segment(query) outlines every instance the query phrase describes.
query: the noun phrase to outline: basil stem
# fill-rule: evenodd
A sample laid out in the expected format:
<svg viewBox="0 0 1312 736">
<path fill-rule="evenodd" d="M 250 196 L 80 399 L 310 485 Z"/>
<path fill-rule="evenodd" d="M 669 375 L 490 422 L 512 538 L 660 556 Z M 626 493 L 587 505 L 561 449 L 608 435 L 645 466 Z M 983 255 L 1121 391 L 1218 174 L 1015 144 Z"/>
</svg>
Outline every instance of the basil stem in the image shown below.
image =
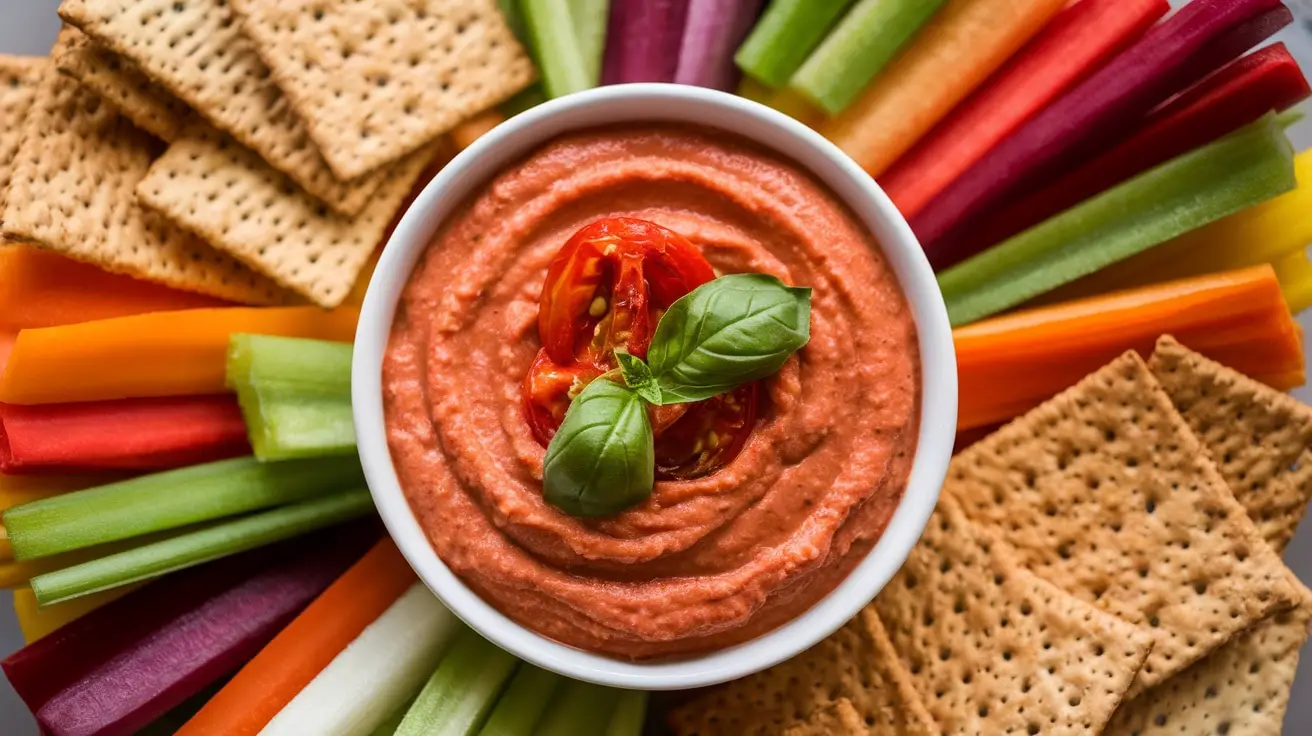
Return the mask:
<svg viewBox="0 0 1312 736">
<path fill-rule="evenodd" d="M 810 340 L 811 288 L 787 286 L 774 277 L 762 274 L 737 274 L 717 278 L 676 301 L 660 319 L 649 348 L 647 362 L 660 390 L 660 404 L 681 403 L 705 400 L 753 380 L 764 378 L 778 371 L 787 359 Z"/>
<path fill-rule="evenodd" d="M 603 378 L 591 382 L 572 402 L 559 429 L 547 448 L 543 470 L 544 498 L 551 504 L 572 516 L 596 517 L 613 515 L 648 498 L 654 485 L 654 441 L 645 400 L 633 389 Z"/>
</svg>

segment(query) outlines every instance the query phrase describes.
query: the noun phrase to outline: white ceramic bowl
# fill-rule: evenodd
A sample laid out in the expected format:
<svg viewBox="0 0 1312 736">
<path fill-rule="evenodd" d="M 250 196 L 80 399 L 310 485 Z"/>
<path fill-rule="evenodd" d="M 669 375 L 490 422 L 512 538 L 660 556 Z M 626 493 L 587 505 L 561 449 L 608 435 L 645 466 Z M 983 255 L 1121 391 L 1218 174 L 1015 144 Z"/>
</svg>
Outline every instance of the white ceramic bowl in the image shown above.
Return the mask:
<svg viewBox="0 0 1312 736">
<path fill-rule="evenodd" d="M 356 337 L 353 367 L 353 404 L 359 451 L 371 493 L 388 530 L 421 579 L 459 618 L 493 642 L 526 661 L 570 677 L 611 686 L 655 690 L 691 688 L 715 684 L 759 671 L 804 651 L 848 621 L 879 592 L 904 561 L 923 530 L 936 503 L 953 446 L 957 411 L 957 385 L 954 349 L 945 307 L 930 267 L 908 225 L 876 183 L 835 146 L 805 126 L 761 104 L 723 93 L 694 87 L 656 84 L 609 86 L 551 101 L 503 123 L 456 157 L 423 190 L 394 231 L 369 286 Z M 542 636 L 513 622 L 466 587 L 435 554 L 402 493 L 386 442 L 381 391 L 381 366 L 399 296 L 419 257 L 450 213 L 498 172 L 547 141 L 566 132 L 607 124 L 663 122 L 691 123 L 725 130 L 769 148 L 805 167 L 837 194 L 878 239 L 909 301 L 917 327 L 922 366 L 921 424 L 913 470 L 903 499 L 875 548 L 838 587 L 819 603 L 789 623 L 745 644 L 699 656 L 674 660 L 635 663 L 576 649 Z"/>
</svg>

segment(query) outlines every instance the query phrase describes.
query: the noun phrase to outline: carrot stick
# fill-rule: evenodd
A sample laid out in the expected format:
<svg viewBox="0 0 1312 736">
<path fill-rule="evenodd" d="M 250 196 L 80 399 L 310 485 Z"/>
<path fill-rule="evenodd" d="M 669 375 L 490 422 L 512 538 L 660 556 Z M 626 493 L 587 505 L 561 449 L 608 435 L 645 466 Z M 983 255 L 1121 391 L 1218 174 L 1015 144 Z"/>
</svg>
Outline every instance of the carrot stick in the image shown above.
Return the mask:
<svg viewBox="0 0 1312 736">
<path fill-rule="evenodd" d="M 1068 7 L 1011 61 L 912 150 L 879 179 L 881 185 L 906 217 L 911 217 L 1008 134 L 1144 31 L 1169 10 L 1167 0 L 1084 0 Z"/>
<path fill-rule="evenodd" d="M 450 134 L 452 141 L 457 149 L 462 151 L 470 146 L 478 139 L 506 120 L 506 117 L 494 109 L 489 109 L 465 121 L 452 130 Z"/>
<path fill-rule="evenodd" d="M 59 604 L 40 607 L 32 590 L 27 585 L 13 590 L 15 614 L 26 643 L 30 644 L 69 623 L 141 587 L 144 583 L 111 589 Z"/>
<path fill-rule="evenodd" d="M 74 261 L 50 252 L 27 246 L 0 247 L 0 328 L 19 329 L 55 326 L 151 312 L 224 306 L 225 302 L 214 298 L 172 289 L 156 284 L 106 272 L 92 266 Z"/>
<path fill-rule="evenodd" d="M 819 129 L 873 176 L 878 177 L 1033 36 L 1066 4 L 1064 0 L 950 0 L 905 52 L 884 70 L 853 105 Z"/>
<path fill-rule="evenodd" d="M 383 540 L 325 591 L 255 657 L 198 713 L 177 733 L 183 736 L 236 736 L 256 734 L 330 662 L 400 597 L 414 582 L 414 574 L 391 540 Z"/>
<path fill-rule="evenodd" d="M 314 307 L 255 308 L 236 307 L 155 313 L 20 332 L 0 381 L 0 402 L 26 404 L 104 400 L 125 398 L 223 393 L 228 337 L 234 333 L 271 334 L 343 341 L 352 341 L 359 310 L 346 307 L 327 312 Z"/>
<path fill-rule="evenodd" d="M 1141 288 L 1007 315 L 955 330 L 961 402 L 957 429 L 969 429 L 1007 421 L 1037 405 L 1131 348 L 1148 356 L 1159 336 L 1170 333 L 1192 349 L 1284 391 L 1302 381 L 1304 368 L 1301 340 L 1272 267 L 1265 265 Z"/>
</svg>

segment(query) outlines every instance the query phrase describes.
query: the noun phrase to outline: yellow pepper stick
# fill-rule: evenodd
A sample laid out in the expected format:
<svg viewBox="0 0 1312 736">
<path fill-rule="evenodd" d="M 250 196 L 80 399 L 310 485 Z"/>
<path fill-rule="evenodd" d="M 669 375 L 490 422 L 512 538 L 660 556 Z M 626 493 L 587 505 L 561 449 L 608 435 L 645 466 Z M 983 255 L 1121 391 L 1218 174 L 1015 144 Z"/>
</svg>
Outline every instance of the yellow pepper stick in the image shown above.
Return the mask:
<svg viewBox="0 0 1312 736">
<path fill-rule="evenodd" d="M 85 596 L 63 603 L 44 607 L 40 607 L 31 588 L 25 586 L 13 590 L 15 613 L 25 641 L 29 644 L 45 636 L 67 624 L 141 587 L 142 583 L 115 588 Z"/>
<path fill-rule="evenodd" d="M 826 118 L 824 113 L 799 94 L 789 89 L 784 89 L 774 94 L 766 104 L 812 128 L 817 128 L 825 122 Z"/>
<path fill-rule="evenodd" d="M 1280 282 L 1281 288 L 1291 311 L 1296 314 L 1312 306 L 1312 263 L 1304 249 L 1286 256 L 1274 264 L 1277 277 Z"/>
<path fill-rule="evenodd" d="M 1065 0 L 950 0 L 939 13 L 886 69 L 871 83 L 856 102 L 820 128 L 822 133 L 846 152 L 872 176 L 878 177 L 899 157 L 906 152 L 1038 32 L 1067 4 Z"/>
<path fill-rule="evenodd" d="M 769 104 L 771 99 L 774 95 L 773 89 L 763 83 L 748 76 L 744 75 L 737 91 L 737 95 L 764 104 Z"/>
<path fill-rule="evenodd" d="M 1273 264 L 1312 243 L 1312 150 L 1295 156 L 1295 175 L 1299 185 L 1294 191 L 1234 214 L 1137 255 L 1045 295 L 1033 304 L 1051 304 L 1140 286 L 1269 263 Z"/>
<path fill-rule="evenodd" d="M 122 398 L 214 394 L 225 392 L 226 354 L 231 333 L 254 333 L 343 341 L 352 341 L 359 310 L 345 307 L 327 311 L 314 307 L 260 308 L 237 307 L 163 312 L 21 331 L 10 353 L 0 383 L 0 401 L 19 404 L 33 404 L 117 399 Z"/>
</svg>

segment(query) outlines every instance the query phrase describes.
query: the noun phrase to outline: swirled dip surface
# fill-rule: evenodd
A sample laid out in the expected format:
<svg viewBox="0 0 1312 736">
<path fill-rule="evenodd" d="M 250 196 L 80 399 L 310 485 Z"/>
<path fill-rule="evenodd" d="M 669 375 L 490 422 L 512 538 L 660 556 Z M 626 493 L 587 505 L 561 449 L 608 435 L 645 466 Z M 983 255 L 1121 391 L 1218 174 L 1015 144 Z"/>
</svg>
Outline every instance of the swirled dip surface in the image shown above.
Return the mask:
<svg viewBox="0 0 1312 736">
<path fill-rule="evenodd" d="M 802 613 L 835 587 L 877 540 L 906 488 L 918 428 L 919 368 L 914 324 L 902 291 L 873 238 L 831 192 L 795 165 L 727 134 L 694 128 L 652 127 L 593 130 L 556 139 L 504 171 L 461 207 L 430 244 L 405 288 L 384 362 L 384 399 L 390 449 L 404 491 L 438 556 L 478 594 L 514 620 L 547 636 L 581 648 L 629 658 L 652 658 L 700 652 L 746 641 Z M 521 382 L 538 348 L 537 302 L 548 263 L 570 234 L 597 218 L 620 215 L 649 219 L 687 236 L 720 272 L 757 271 L 814 288 L 811 342 L 766 384 L 759 422 L 743 452 L 730 465 L 702 479 L 658 482 L 649 501 L 614 518 L 588 521 L 567 516 L 542 500 L 542 447 L 533 439 L 522 414 Z"/>
</svg>

